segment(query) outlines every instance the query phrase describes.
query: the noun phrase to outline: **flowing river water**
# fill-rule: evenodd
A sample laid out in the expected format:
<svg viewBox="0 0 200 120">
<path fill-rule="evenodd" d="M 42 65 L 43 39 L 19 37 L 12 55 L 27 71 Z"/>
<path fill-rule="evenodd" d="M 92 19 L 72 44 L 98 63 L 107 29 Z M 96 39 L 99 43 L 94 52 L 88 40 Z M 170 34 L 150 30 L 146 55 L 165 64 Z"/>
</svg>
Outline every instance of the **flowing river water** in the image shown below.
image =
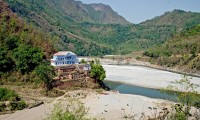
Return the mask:
<svg viewBox="0 0 200 120">
<path fill-rule="evenodd" d="M 106 71 L 106 78 L 105 83 L 113 90 L 117 90 L 121 93 L 126 94 L 131 94 L 140 95 L 152 98 L 168 99 L 174 99 L 175 97 L 176 96 L 171 96 L 167 94 L 162 92 L 160 89 L 167 88 L 167 86 L 172 85 L 173 85 L 171 82 L 182 79 L 183 75 L 175 73 L 159 70 L 145 67 L 137 66 L 127 66 L 109 65 L 103 65 L 103 66 Z M 193 83 L 197 85 L 200 85 L 200 78 L 194 77 L 189 77 L 189 80 Z M 199 87 L 196 91 L 200 91 Z"/>
</svg>

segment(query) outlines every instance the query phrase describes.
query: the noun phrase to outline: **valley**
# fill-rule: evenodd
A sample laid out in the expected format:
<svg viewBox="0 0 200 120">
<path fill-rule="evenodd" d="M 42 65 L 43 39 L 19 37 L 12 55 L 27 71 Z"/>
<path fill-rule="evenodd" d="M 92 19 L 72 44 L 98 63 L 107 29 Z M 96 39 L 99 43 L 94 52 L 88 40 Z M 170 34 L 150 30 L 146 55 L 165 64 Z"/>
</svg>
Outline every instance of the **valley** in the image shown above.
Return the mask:
<svg viewBox="0 0 200 120">
<path fill-rule="evenodd" d="M 125 54 L 129 53 L 133 51 L 143 50 L 160 45 L 177 33 L 185 29 L 188 29 L 194 26 L 200 22 L 200 14 L 198 13 L 187 12 L 179 10 L 175 10 L 171 12 L 168 12 L 161 16 L 151 20 L 144 22 L 140 24 L 122 24 L 125 22 L 118 22 L 117 23 L 118 19 L 122 19 L 121 16 L 117 16 L 116 13 L 110 12 L 104 15 L 108 14 L 111 18 L 107 21 L 114 21 L 112 22 L 101 22 L 90 20 L 89 19 L 90 12 L 85 15 L 89 6 L 91 12 L 94 11 L 94 6 L 107 9 L 108 6 L 104 6 L 101 4 L 97 5 L 89 4 L 84 4 L 80 2 L 74 2 L 73 0 L 69 0 L 56 2 L 52 0 L 38 1 L 33 1 L 31 2 L 23 0 L 5 0 L 10 5 L 11 9 L 24 19 L 30 22 L 34 25 L 39 27 L 46 31 L 50 32 L 52 36 L 56 37 L 59 39 L 54 45 L 58 50 L 69 49 L 74 52 L 76 51 L 77 54 L 83 56 L 91 55 L 92 56 L 101 56 L 107 54 Z M 70 7 L 58 7 L 61 2 L 65 5 Z M 99 15 L 94 13 L 95 17 L 97 17 L 100 21 Z M 76 20 L 76 16 L 80 16 L 80 20 Z M 100 50 L 97 53 L 96 49 Z M 100 9 L 99 12 L 103 12 Z M 84 46 L 80 46 L 81 43 Z M 53 7 L 55 9 L 50 9 Z M 29 5 L 32 4 L 33 6 Z"/>
<path fill-rule="evenodd" d="M 0 0 L 0 119 L 5 120 L 36 120 L 41 120 L 45 119 L 52 120 L 62 119 L 79 120 L 101 119 L 112 120 L 130 119 L 151 120 L 181 120 L 192 119 L 196 120 L 200 119 L 200 57 L 200 12 L 194 12 L 177 9 L 166 11 L 161 15 L 137 24 L 132 23 L 114 10 L 111 6 L 101 3 L 86 3 L 75 0 Z M 162 89 L 165 93 L 159 93 Z"/>
</svg>

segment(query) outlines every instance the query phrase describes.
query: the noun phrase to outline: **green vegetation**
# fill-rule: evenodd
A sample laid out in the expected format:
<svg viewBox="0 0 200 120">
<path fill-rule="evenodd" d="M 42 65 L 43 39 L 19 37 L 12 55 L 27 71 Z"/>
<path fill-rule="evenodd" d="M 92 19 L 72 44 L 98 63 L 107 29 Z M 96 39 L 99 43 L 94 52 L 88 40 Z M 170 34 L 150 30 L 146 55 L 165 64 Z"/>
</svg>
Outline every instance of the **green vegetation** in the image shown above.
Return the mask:
<svg viewBox="0 0 200 120">
<path fill-rule="evenodd" d="M 78 23 L 64 13 L 57 4 L 63 3 L 61 2 L 48 0 L 46 1 L 40 1 L 14 0 L 6 0 L 6 1 L 9 5 L 12 11 L 16 12 L 20 16 L 21 16 L 28 22 L 34 25 L 34 26 L 42 28 L 42 31 L 46 31 L 50 33 L 51 34 L 50 36 L 53 41 L 53 43 L 54 47 L 58 50 L 69 50 L 74 52 L 81 56 L 100 56 L 102 55 L 111 53 L 113 50 L 109 47 L 105 45 L 101 45 L 92 40 L 90 41 L 83 37 L 78 34 L 75 34 L 76 32 L 79 33 L 81 32 L 79 30 L 85 29 L 83 27 L 79 28 Z M 70 4 L 69 7 L 63 7 L 66 8 L 71 8 Z M 53 6 L 56 9 L 52 9 Z"/>
<path fill-rule="evenodd" d="M 27 107 L 26 103 L 22 100 L 21 99 L 14 91 L 4 88 L 0 88 L 0 112 L 2 112 L 6 110 L 6 108 L 10 107 L 11 112 L 12 111 L 17 110 L 21 110 Z M 11 103 L 7 104 L 3 103 L 6 101 L 8 101 Z"/>
<path fill-rule="evenodd" d="M 88 63 L 83 59 L 81 59 L 80 63 L 84 64 Z"/>
<path fill-rule="evenodd" d="M 61 105 L 59 104 L 55 105 L 53 110 L 51 114 L 45 119 L 43 120 L 96 120 L 94 119 L 93 119 L 86 117 L 87 113 L 87 110 L 82 103 L 75 101 L 71 103 L 70 101 L 70 103 L 66 109 L 67 110 L 63 110 Z"/>
<path fill-rule="evenodd" d="M 144 119 L 153 120 L 191 120 L 189 119 L 195 120 L 199 120 L 200 118 L 199 109 L 200 111 L 200 95 L 198 94 L 199 86 L 195 84 L 190 82 L 190 80 L 191 78 L 187 76 L 182 76 L 184 77 L 180 80 L 179 80 L 172 82 L 172 85 L 169 85 L 168 88 L 163 90 L 163 92 L 173 96 L 177 96 L 177 98 L 176 102 L 173 101 L 171 105 L 169 106 L 162 106 L 161 110 L 158 109 L 160 108 L 152 107 L 148 107 L 148 108 L 150 111 L 151 115 L 146 116 L 143 112 L 140 118 Z M 127 114 L 127 116 L 125 112 L 126 118 L 127 119 L 133 119 L 130 117 L 133 117 L 134 119 L 135 114 Z M 172 99 L 175 100 L 174 98 Z"/>
<path fill-rule="evenodd" d="M 25 101 L 21 101 L 17 102 L 11 102 L 10 104 L 11 108 L 10 108 L 12 111 L 17 110 L 21 110 L 25 108 L 26 108 L 27 105 Z"/>
<path fill-rule="evenodd" d="M 168 66 L 169 67 L 182 66 L 187 68 L 196 70 L 200 70 L 200 55 L 199 57 L 200 49 L 200 24 L 191 29 L 184 31 L 177 35 L 172 39 L 167 41 L 162 45 L 160 47 L 156 47 L 148 50 L 144 52 L 144 55 L 148 56 L 151 58 L 150 61 L 154 61 L 154 63 L 156 63 L 160 65 Z"/>
<path fill-rule="evenodd" d="M 118 24 L 100 24 L 103 23 L 110 23 L 105 21 L 100 22 L 94 20 L 100 20 L 102 13 L 110 13 L 109 10 L 101 12 L 94 11 L 95 6 L 106 7 L 103 5 L 98 5 L 94 4 L 90 5 L 84 5 L 80 8 L 74 7 L 77 6 L 83 5 L 79 2 L 75 2 L 71 0 L 63 1 L 49 0 L 41 1 L 33 0 L 35 1 L 19 0 L 5 0 L 10 6 L 12 10 L 29 22 L 30 22 L 35 26 L 42 28 L 43 31 L 48 31 L 54 39 L 60 39 L 54 42 L 54 46 L 59 50 L 71 50 L 79 55 L 83 55 L 100 56 L 107 54 L 126 54 L 135 51 L 139 50 L 143 50 L 163 44 L 166 40 L 171 38 L 175 33 L 179 33 L 180 31 L 189 29 L 195 25 L 200 23 L 200 14 L 196 13 L 188 12 L 177 10 L 170 12 L 168 12 L 161 16 L 156 18 L 137 25 L 130 24 L 126 25 Z M 85 7 L 85 13 L 82 7 Z"/>
<path fill-rule="evenodd" d="M 22 73 L 23 74 L 27 73 L 35 69 L 36 65 L 37 67 L 43 59 L 43 54 L 41 50 L 37 48 L 29 46 L 29 45 L 20 44 L 16 49 L 14 49 L 13 55 L 13 59 L 16 64 L 16 69 Z"/>
<path fill-rule="evenodd" d="M 191 111 L 192 107 L 196 107 L 197 110 L 200 109 L 200 94 L 199 96 L 197 89 L 200 87 L 190 82 L 190 78 L 186 76 L 185 76 L 180 80 L 178 80 L 172 83 L 174 84 L 167 87 L 169 88 L 165 90 L 169 94 L 175 94 L 178 98 L 177 97 L 178 101 L 181 104 L 176 104 L 172 106 L 172 110 L 173 110 L 171 114 L 170 115 L 170 119 L 175 120 L 186 120 L 192 117 L 195 119 L 199 119 L 200 118 L 200 114 L 199 116 L 198 111 Z"/>
<path fill-rule="evenodd" d="M 91 67 L 90 76 L 96 80 L 97 81 L 102 80 L 100 81 L 104 80 L 106 76 L 106 72 L 103 67 L 99 62 L 97 59 L 94 64 L 93 62 L 91 65 Z"/>
<path fill-rule="evenodd" d="M 10 90 L 5 88 L 0 88 L 0 101 L 16 101 L 20 100 L 19 96 L 13 91 Z"/>
<path fill-rule="evenodd" d="M 52 83 L 52 79 L 55 75 L 54 68 L 53 67 L 48 65 L 48 63 L 44 63 L 44 64 L 39 65 L 36 69 L 35 71 L 37 76 L 38 76 L 38 80 L 39 80 L 43 83 L 45 84 L 47 91 L 51 90 L 53 88 Z"/>
<path fill-rule="evenodd" d="M 198 13 L 186 12 L 182 10 L 175 10 L 171 12 L 167 12 L 163 15 L 156 17 L 153 19 L 152 20 L 148 20 L 142 23 L 143 25 L 154 26 L 160 26 L 167 25 L 176 26 L 177 28 L 176 30 L 180 32 L 181 31 L 184 29 L 188 29 L 193 27 L 198 24 L 199 24 L 200 20 L 200 15 L 199 17 Z M 186 19 L 187 17 L 187 21 Z M 184 19 L 186 20 L 183 20 Z"/>
<path fill-rule="evenodd" d="M 3 1 L 1 1 L 0 8 L 0 64 L 0 72 L 1 84 L 11 82 L 11 84 L 14 82 L 33 82 L 37 83 L 38 79 L 49 85 L 49 81 L 52 79 L 53 75 L 52 68 L 48 65 L 46 60 L 50 58 L 52 53 L 55 51 L 52 41 L 49 35 L 41 32 L 40 29 L 37 29 L 26 23 L 15 15 Z M 12 106 L 16 106 L 14 102 Z"/>
</svg>

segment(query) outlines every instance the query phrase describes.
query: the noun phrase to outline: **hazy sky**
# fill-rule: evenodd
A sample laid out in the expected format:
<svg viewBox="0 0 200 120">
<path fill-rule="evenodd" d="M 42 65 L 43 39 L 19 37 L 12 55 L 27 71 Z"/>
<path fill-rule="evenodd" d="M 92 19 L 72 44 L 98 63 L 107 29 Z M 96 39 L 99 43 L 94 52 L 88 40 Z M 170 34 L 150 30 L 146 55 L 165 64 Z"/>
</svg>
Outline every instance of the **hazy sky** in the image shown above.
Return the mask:
<svg viewBox="0 0 200 120">
<path fill-rule="evenodd" d="M 117 12 L 129 21 L 133 23 L 139 23 L 144 21 L 148 19 L 150 19 L 163 14 L 168 11 L 171 11 L 175 9 L 179 9 L 187 11 L 198 12 L 200 12 L 200 0 L 78 0 L 81 1 L 84 3 L 103 3 L 109 5 Z"/>
</svg>

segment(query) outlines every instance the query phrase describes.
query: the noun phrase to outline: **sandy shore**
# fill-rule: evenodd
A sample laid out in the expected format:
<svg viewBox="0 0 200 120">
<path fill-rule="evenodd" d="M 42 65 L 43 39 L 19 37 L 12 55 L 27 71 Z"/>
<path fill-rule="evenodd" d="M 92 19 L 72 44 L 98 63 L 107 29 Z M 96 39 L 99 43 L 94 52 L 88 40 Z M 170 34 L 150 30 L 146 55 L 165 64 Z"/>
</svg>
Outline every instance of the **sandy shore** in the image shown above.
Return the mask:
<svg viewBox="0 0 200 120">
<path fill-rule="evenodd" d="M 106 80 L 117 82 L 125 83 L 140 86 L 150 88 L 155 88 L 159 89 L 166 88 L 170 85 L 172 85 L 172 83 L 170 83 L 183 78 L 183 75 L 166 71 L 159 70 L 145 67 L 137 66 L 127 66 L 109 65 L 103 65 L 103 66 L 106 71 Z M 189 80 L 195 84 L 200 86 L 200 78 L 195 77 L 191 77 L 193 78 Z M 200 88 L 197 90 L 200 91 Z"/>
<path fill-rule="evenodd" d="M 173 104 L 168 101 L 161 100 L 157 99 L 153 99 L 141 96 L 136 95 L 132 95 L 122 94 L 111 92 L 105 92 L 108 94 L 93 94 L 84 99 L 83 102 L 88 109 L 89 107 L 89 115 L 96 118 L 102 118 L 108 120 L 120 120 L 124 119 L 125 116 L 130 116 L 128 117 L 134 116 L 135 119 L 139 119 L 142 115 L 142 113 L 145 113 L 146 116 L 153 116 L 148 108 L 149 107 L 154 107 L 158 109 L 158 111 L 162 111 L 160 110 L 165 107 L 169 107 L 170 104 Z"/>
<path fill-rule="evenodd" d="M 158 108 L 158 110 L 164 107 L 166 107 L 166 105 L 171 104 L 167 101 L 161 100 L 148 98 L 146 97 L 134 95 L 129 95 L 121 94 L 113 92 L 105 92 L 101 94 L 96 93 L 94 90 L 81 90 L 77 91 L 74 91 L 66 93 L 65 95 L 57 98 L 53 101 L 49 103 L 46 103 L 38 107 L 30 109 L 26 109 L 21 111 L 18 111 L 12 114 L 0 115 L 0 119 L 3 120 L 41 120 L 47 116 L 52 110 L 54 105 L 55 104 L 59 102 L 65 107 L 66 102 L 68 102 L 68 97 L 65 96 L 74 96 L 79 93 L 86 95 L 87 96 L 82 97 L 80 96 L 74 99 L 80 100 L 83 104 L 84 103 L 85 107 L 89 109 L 88 114 L 88 116 L 100 119 L 102 118 L 108 120 L 121 120 L 126 115 L 134 115 L 136 114 L 135 118 L 137 119 L 141 117 L 141 113 L 145 112 L 144 113 L 151 116 L 150 109 L 149 111 L 148 107 L 154 107 Z"/>
</svg>

